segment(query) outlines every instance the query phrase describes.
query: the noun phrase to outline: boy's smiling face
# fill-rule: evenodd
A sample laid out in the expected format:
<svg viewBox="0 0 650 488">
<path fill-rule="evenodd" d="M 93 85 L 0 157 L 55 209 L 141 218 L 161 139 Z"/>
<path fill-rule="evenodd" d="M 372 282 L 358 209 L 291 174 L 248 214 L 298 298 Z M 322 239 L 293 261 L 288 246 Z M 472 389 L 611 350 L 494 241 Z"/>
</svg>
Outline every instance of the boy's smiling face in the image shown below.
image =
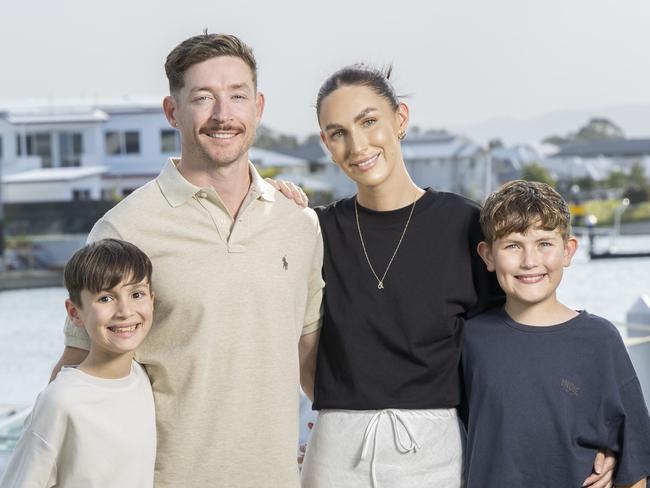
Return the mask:
<svg viewBox="0 0 650 488">
<path fill-rule="evenodd" d="M 139 282 L 122 281 L 113 288 L 95 293 L 82 289 L 80 307 L 70 300 L 66 300 L 66 308 L 71 319 L 76 326 L 84 327 L 90 339 L 92 351 L 110 356 L 117 356 L 134 351 L 140 344 L 148 332 L 152 323 L 154 298 L 149 283 L 146 279 Z"/>
<path fill-rule="evenodd" d="M 507 307 L 520 309 L 533 306 L 551 306 L 557 304 L 556 290 L 560 283 L 564 267 L 568 267 L 577 247 L 577 240 L 571 236 L 565 239 L 559 230 L 545 230 L 536 226 L 531 228 L 525 233 L 512 233 L 496 240 L 491 245 L 484 242 L 479 243 L 478 251 L 485 262 L 489 271 L 495 271 L 499 283 L 507 297 Z"/>
</svg>

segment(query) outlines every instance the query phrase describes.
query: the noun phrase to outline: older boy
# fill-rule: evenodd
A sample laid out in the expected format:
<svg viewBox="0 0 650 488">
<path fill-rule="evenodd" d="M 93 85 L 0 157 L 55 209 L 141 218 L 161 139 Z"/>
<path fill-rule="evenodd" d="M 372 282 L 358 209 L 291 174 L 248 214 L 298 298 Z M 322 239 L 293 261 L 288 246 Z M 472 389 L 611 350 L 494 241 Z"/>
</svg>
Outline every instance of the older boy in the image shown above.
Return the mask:
<svg viewBox="0 0 650 488">
<path fill-rule="evenodd" d="M 86 488 L 115 486 L 139 488 L 151 488 L 153 484 L 156 439 L 153 395 L 147 374 L 139 364 L 133 361 L 134 350 L 140 345 L 151 327 L 153 312 L 153 295 L 150 290 L 151 264 L 147 256 L 135 246 L 123 241 L 108 239 L 88 245 L 75 253 L 65 268 L 64 277 L 69 296 L 65 303 L 69 318 L 78 327 L 85 329 L 90 339 L 90 352 L 78 367 L 64 367 L 54 381 L 40 394 L 0 485 L 4 488 L 25 487 L 82 486 Z"/>
<path fill-rule="evenodd" d="M 579 487 L 590 471 L 597 449 L 611 449 L 618 457 L 617 486 L 644 487 L 650 468 L 650 421 L 638 380 L 620 336 L 614 326 L 603 318 L 570 309 L 557 300 L 556 293 L 564 268 L 569 265 L 577 247 L 577 240 L 570 235 L 569 212 L 565 201 L 549 185 L 515 180 L 488 197 L 481 213 L 481 225 L 486 238 L 477 248 L 489 271 L 494 271 L 506 297 L 505 307 L 476 317 L 466 324 L 463 358 L 465 387 L 469 404 L 467 459 L 467 487 Z"/>
</svg>

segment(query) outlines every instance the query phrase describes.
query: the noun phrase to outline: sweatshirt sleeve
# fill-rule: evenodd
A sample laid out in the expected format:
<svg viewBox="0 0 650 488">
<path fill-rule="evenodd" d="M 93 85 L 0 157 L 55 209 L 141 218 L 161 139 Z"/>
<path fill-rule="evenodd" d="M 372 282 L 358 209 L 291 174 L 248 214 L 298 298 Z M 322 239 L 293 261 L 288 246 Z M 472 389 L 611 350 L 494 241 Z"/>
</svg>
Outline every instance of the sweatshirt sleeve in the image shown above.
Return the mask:
<svg viewBox="0 0 650 488">
<path fill-rule="evenodd" d="M 615 479 L 616 484 L 632 484 L 650 476 L 650 418 L 638 378 L 635 377 L 621 388 L 614 414 L 610 416 L 608 424 L 611 450 L 617 454 L 617 469 Z"/>
<path fill-rule="evenodd" d="M 314 332 L 320 329 L 322 321 L 323 309 L 322 303 L 323 299 L 323 291 L 325 284 L 322 277 L 323 257 L 323 241 L 320 226 L 317 218 L 314 216 L 315 223 L 317 230 L 308 284 L 308 291 L 307 304 L 303 328 L 301 334 L 304 335 Z"/>
<path fill-rule="evenodd" d="M 57 482 L 57 452 L 50 444 L 33 431 L 28 429 L 24 433 L 18 443 L 10 460 L 0 484 L 0 488 L 47 488 L 54 487 Z"/>
</svg>

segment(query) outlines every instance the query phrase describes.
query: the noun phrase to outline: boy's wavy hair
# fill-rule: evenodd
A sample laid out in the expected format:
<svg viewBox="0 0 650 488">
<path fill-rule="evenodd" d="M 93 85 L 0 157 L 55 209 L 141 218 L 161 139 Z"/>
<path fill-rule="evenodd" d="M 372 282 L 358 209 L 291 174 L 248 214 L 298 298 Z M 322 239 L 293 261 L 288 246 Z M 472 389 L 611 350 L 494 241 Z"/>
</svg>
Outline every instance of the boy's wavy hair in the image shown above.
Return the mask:
<svg viewBox="0 0 650 488">
<path fill-rule="evenodd" d="M 558 192 L 545 183 L 521 180 L 514 180 L 505 184 L 499 189 L 488 196 L 481 211 L 480 222 L 485 240 L 489 244 L 512 233 L 518 233 L 525 234 L 530 228 L 540 228 L 544 230 L 558 230 L 565 241 L 570 236 L 570 213 L 567 203 Z"/>
<path fill-rule="evenodd" d="M 88 244 L 76 252 L 67 263 L 64 270 L 64 284 L 68 291 L 70 300 L 78 306 L 82 306 L 80 296 L 82 291 L 86 290 L 93 294 L 105 290 L 109 290 L 127 279 L 131 283 L 137 283 L 146 280 L 150 285 L 152 272 L 152 265 L 150 260 L 144 252 L 134 245 L 128 242 L 115 239 L 105 239 Z"/>
</svg>

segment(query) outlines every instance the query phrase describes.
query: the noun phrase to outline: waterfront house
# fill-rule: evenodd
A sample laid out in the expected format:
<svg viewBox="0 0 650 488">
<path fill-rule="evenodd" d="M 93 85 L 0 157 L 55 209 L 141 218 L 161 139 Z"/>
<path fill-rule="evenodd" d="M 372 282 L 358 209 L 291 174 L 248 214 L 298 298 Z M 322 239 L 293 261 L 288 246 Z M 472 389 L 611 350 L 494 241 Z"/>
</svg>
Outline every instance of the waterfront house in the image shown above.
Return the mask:
<svg viewBox="0 0 650 488">
<path fill-rule="evenodd" d="M 634 164 L 640 164 L 644 169 L 646 175 L 650 174 L 650 139 L 645 138 L 631 139 L 620 138 L 622 139 L 603 140 L 580 143 L 561 144 L 556 152 L 548 157 L 545 162 L 548 169 L 552 171 L 557 178 L 564 179 L 572 179 L 589 177 L 594 180 L 599 181 L 606 179 L 613 170 L 629 173 Z"/>
<path fill-rule="evenodd" d="M 123 101 L 119 102 L 64 106 L 60 105 L 16 108 L 0 110 L 0 145 L 3 181 L 3 199 L 6 204 L 42 201 L 47 197 L 54 201 L 93 200 L 117 201 L 156 176 L 169 156 L 180 155 L 180 139 L 177 131 L 169 126 L 159 102 L 141 102 Z M 259 167 L 276 167 L 291 175 L 308 175 L 309 167 L 305 160 L 254 147 L 250 153 L 251 160 Z"/>
</svg>

